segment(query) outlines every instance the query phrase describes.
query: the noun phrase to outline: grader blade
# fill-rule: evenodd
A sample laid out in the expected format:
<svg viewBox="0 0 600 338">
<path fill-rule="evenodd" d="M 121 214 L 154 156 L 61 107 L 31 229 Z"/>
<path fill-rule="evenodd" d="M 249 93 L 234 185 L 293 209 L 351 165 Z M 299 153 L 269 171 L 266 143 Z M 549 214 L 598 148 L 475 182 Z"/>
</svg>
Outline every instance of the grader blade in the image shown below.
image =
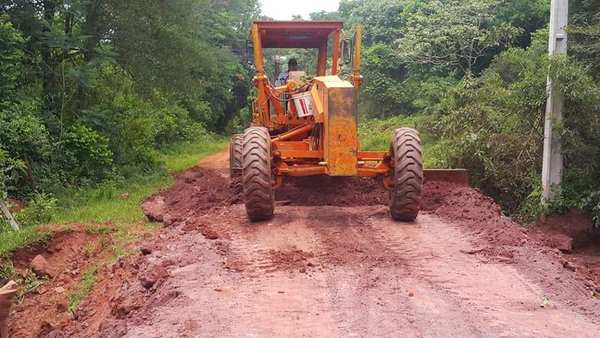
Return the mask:
<svg viewBox="0 0 600 338">
<path fill-rule="evenodd" d="M 467 169 L 425 169 L 423 172 L 425 182 L 430 181 L 437 181 L 453 183 L 455 184 L 469 186 L 468 173 Z"/>
</svg>

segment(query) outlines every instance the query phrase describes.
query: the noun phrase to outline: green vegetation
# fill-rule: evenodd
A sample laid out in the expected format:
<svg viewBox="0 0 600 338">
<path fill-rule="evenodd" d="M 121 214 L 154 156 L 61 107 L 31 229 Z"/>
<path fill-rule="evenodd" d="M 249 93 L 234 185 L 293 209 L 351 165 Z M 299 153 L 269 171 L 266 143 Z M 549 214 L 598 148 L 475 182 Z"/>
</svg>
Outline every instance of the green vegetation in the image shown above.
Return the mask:
<svg viewBox="0 0 600 338">
<path fill-rule="evenodd" d="M 398 115 L 381 119 L 365 119 L 359 123 L 359 137 L 361 141 L 361 148 L 365 150 L 382 151 L 388 151 L 393 133 L 393 131 L 399 127 L 410 127 L 419 130 L 421 139 L 424 149 L 425 168 L 445 168 L 448 166 L 444 162 L 444 156 L 439 153 L 442 145 L 438 139 L 433 137 L 425 128 L 429 120 L 427 116 L 423 115 Z"/>
<path fill-rule="evenodd" d="M 11 280 L 16 274 L 16 270 L 14 266 L 12 261 L 9 260 L 0 264 L 0 283 L 1 281 L 3 285 L 6 281 Z"/>
<path fill-rule="evenodd" d="M 27 227 L 19 231 L 14 231 L 10 229 L 6 229 L 0 233 L 0 256 L 5 256 L 10 253 L 19 248 L 26 247 L 35 244 L 42 244 L 46 242 L 49 238 L 49 234 L 45 233 L 39 232 L 33 227 Z"/>
<path fill-rule="evenodd" d="M 18 212 L 17 220 L 23 227 L 22 232 L 12 232 L 0 216 L 0 256 L 25 245 L 46 240 L 48 236 L 33 229 L 35 225 L 53 222 L 113 222 L 118 225 L 140 221 L 142 216 L 139 205 L 143 198 L 170 183 L 169 172 L 182 170 L 192 165 L 199 156 L 222 148 L 222 140 L 216 136 L 239 126 L 251 85 L 249 68 L 242 60 L 249 23 L 260 14 L 256 0 L 235 0 L 224 3 L 216 0 L 133 1 L 99 0 L 0 1 L 0 202 L 18 201 L 12 210 L 19 210 L 22 202 L 27 208 Z"/>
<path fill-rule="evenodd" d="M 92 291 L 96 281 L 97 274 L 99 270 L 98 266 L 95 265 L 90 267 L 83 272 L 81 280 L 76 289 L 71 291 L 67 296 L 68 300 L 68 310 L 72 315 L 76 311 L 81 301 Z"/>
<path fill-rule="evenodd" d="M 249 22 L 258 16 L 259 9 L 256 0 L 235 0 L 224 3 L 216 0 L 133 1 L 99 0 L 51 0 L 45 1 L 12 0 L 0 2 L 0 201 L 9 197 L 24 201 L 43 201 L 51 203 L 50 197 L 88 187 L 110 190 L 114 182 L 124 182 L 135 176 L 154 175 L 161 170 L 161 154 L 181 143 L 203 144 L 212 135 L 230 130 L 245 106 L 251 83 L 249 69 L 242 61 Z M 179 168 L 184 168 L 189 160 L 179 160 Z M 26 220 L 37 223 L 44 220 Z"/>
<path fill-rule="evenodd" d="M 218 139 L 207 144 L 180 144 L 170 148 L 158 156 L 165 165 L 165 171 L 137 176 L 125 181 L 108 181 L 90 189 L 73 189 L 67 190 L 58 195 L 59 200 L 64 201 L 52 216 L 52 223 L 65 223 L 72 222 L 93 223 L 112 222 L 116 224 L 124 223 L 128 224 L 143 221 L 144 217 L 140 207 L 144 199 L 163 188 L 167 187 L 174 181 L 170 174 L 190 168 L 202 157 L 216 152 L 226 148 L 226 141 Z"/>
<path fill-rule="evenodd" d="M 393 126 L 416 126 L 424 137 L 426 165 L 430 167 L 464 167 L 469 169 L 472 182 L 501 202 L 507 212 L 524 216 L 536 216 L 544 212 L 580 208 L 591 212 L 600 224 L 600 139 L 600 50 L 597 42 L 600 37 L 600 3 L 596 1 L 570 2 L 569 57 L 550 60 L 547 55 L 549 0 L 527 0 L 505 1 L 498 0 L 436 1 L 402 0 L 343 0 L 337 13 L 326 14 L 344 19 L 348 27 L 360 22 L 365 26 L 363 73 L 365 77 L 360 113 L 363 117 L 362 144 L 368 148 L 385 149 Z M 543 126 L 548 71 L 565 97 L 565 121 L 558 128 L 564 143 L 565 162 L 564 185 L 559 199 L 547 207 L 541 205 L 541 178 Z"/>
<path fill-rule="evenodd" d="M 160 171 L 147 175 L 140 174 L 121 181 L 107 181 L 98 186 L 83 188 L 70 188 L 63 191 L 55 198 L 45 195 L 36 196 L 29 206 L 16 215 L 23 221 L 38 223 L 23 223 L 28 225 L 19 232 L 7 228 L 0 232 L 0 257 L 5 257 L 16 249 L 47 241 L 52 236 L 48 230 L 40 230 L 35 225 L 43 222 L 66 223 L 65 230 L 69 229 L 68 223 L 84 223 L 86 232 L 91 235 L 98 235 L 100 240 L 84 245 L 83 254 L 90 258 L 108 249 L 106 258 L 99 259 L 83 272 L 81 280 L 74 289 L 67 293 L 69 312 L 74 313 L 82 300 L 91 292 L 96 282 L 97 273 L 103 266 L 131 253 L 130 244 L 138 240 L 142 235 L 157 229 L 157 225 L 146 221 L 140 207 L 143 200 L 153 193 L 171 185 L 174 180 L 172 174 L 191 167 L 203 157 L 222 150 L 226 148 L 226 141 L 219 137 L 214 137 L 202 144 L 194 143 L 181 143 L 167 149 L 157 156 L 163 164 Z M 18 274 L 11 260 L 4 260 L 0 265 L 0 284 L 12 279 L 17 280 L 20 286 L 19 298 L 33 291 L 45 282 L 29 270 L 22 276 Z"/>
<path fill-rule="evenodd" d="M 138 232 L 144 232 L 139 227 L 151 229 L 154 225 L 147 225 L 140 206 L 144 199 L 156 192 L 172 184 L 174 180 L 172 174 L 191 167 L 202 157 L 226 149 L 226 141 L 219 137 L 214 137 L 202 143 L 182 143 L 168 148 L 156 156 L 163 164 L 160 170 L 148 174 L 144 173 L 117 181 L 106 181 L 94 187 L 68 188 L 58 193 L 53 197 L 46 195 L 36 196 L 28 206 L 16 215 L 25 226 L 21 231 L 13 231 L 5 225 L 0 234 L 0 256 L 4 256 L 18 248 L 46 241 L 51 235 L 43 231 L 38 231 L 34 225 L 48 223 L 64 224 L 69 223 L 81 223 L 88 224 L 86 230 L 89 234 L 99 234 L 115 232 L 118 243 L 113 249 L 117 258 L 124 255 L 124 246 L 137 238 Z M 110 222 L 110 227 L 101 225 Z"/>
</svg>

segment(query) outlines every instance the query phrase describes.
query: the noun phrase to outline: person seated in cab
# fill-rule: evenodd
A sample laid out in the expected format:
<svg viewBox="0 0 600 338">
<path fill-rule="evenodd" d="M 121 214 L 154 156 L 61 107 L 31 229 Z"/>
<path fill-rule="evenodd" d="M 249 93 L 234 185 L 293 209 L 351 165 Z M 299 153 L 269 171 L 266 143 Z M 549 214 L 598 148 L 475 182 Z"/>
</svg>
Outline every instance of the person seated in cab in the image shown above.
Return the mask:
<svg viewBox="0 0 600 338">
<path fill-rule="evenodd" d="M 296 59 L 295 58 L 291 58 L 288 62 L 288 70 L 285 72 L 280 73 L 275 83 L 276 86 L 281 86 L 286 85 L 289 78 L 290 72 L 294 72 L 298 71 L 298 64 Z"/>
</svg>

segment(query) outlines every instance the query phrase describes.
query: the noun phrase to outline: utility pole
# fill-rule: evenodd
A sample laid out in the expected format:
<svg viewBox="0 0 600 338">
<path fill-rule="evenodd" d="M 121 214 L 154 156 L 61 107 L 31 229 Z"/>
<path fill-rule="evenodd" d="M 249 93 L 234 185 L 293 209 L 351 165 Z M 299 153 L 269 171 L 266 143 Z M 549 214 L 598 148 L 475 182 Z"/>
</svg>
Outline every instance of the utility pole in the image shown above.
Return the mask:
<svg viewBox="0 0 600 338">
<path fill-rule="evenodd" d="M 544 140 L 542 180 L 543 194 L 543 201 L 548 202 L 555 198 L 560 189 L 561 179 L 563 168 L 563 161 L 560 136 L 554 131 L 554 126 L 561 123 L 564 100 L 549 75 L 547 85 L 548 98 L 545 115 Z M 549 52 L 550 56 L 563 55 L 567 54 L 567 34 L 565 30 L 568 23 L 568 0 L 551 0 L 551 11 L 549 35 Z"/>
</svg>

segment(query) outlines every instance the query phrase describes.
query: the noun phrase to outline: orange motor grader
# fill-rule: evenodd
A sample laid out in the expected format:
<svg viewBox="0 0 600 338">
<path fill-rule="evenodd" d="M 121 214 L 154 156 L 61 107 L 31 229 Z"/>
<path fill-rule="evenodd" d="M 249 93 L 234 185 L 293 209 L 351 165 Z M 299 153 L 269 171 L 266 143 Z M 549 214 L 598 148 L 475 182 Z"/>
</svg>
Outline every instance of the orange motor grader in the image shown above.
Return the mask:
<svg viewBox="0 0 600 338">
<path fill-rule="evenodd" d="M 274 191 L 283 184 L 286 176 L 310 176 L 314 175 L 374 177 L 381 178 L 384 185 L 389 191 L 389 204 L 392 218 L 401 221 L 413 221 L 419 212 L 422 186 L 424 177 L 421 144 L 418 131 L 408 128 L 397 128 L 391 136 L 391 145 L 389 151 L 364 151 L 360 149 L 357 121 L 357 103 L 359 90 L 362 82 L 361 69 L 361 52 L 362 26 L 357 26 L 353 41 L 342 40 L 343 21 L 259 21 L 252 24 L 248 51 L 257 72 L 253 80 L 256 89 L 256 97 L 252 106 L 252 124 L 245 132 L 232 138 L 230 148 L 230 168 L 232 176 L 241 176 L 245 206 L 250 221 L 268 220 L 273 216 L 275 203 Z M 317 53 L 316 76 L 309 80 L 291 72 L 286 83 L 276 86 L 267 78 L 263 52 L 264 48 L 292 48 L 315 49 Z M 346 80 L 340 77 L 341 63 L 351 64 L 351 73 Z"/>
</svg>

